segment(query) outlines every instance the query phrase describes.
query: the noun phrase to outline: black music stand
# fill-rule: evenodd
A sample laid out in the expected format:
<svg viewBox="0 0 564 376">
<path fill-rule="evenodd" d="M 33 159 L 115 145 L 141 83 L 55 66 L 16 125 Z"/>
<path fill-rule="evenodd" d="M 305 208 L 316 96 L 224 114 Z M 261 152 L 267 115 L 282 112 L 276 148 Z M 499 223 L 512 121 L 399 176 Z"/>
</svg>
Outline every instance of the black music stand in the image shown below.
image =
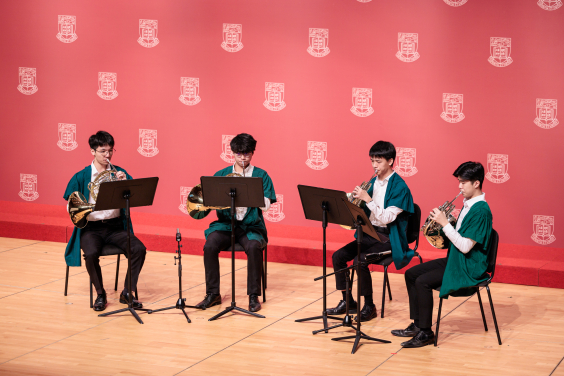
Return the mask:
<svg viewBox="0 0 564 376">
<path fill-rule="evenodd" d="M 357 308 L 357 327 L 353 329 L 357 332 L 352 336 L 348 336 L 332 338 L 333 341 L 338 341 L 348 339 L 355 339 L 351 353 L 354 354 L 358 346 L 360 339 L 375 341 L 386 343 L 391 343 L 391 341 L 384 340 L 368 336 L 360 330 L 361 324 L 360 314 L 361 300 L 360 290 L 361 282 L 360 266 L 361 264 L 360 259 L 362 239 L 364 232 L 365 232 L 380 242 L 380 239 L 376 231 L 368 219 L 363 209 L 351 203 L 347 199 L 342 199 L 348 209 L 351 218 L 357 231 Z"/>
<path fill-rule="evenodd" d="M 295 320 L 295 322 L 302 322 L 320 319 L 323 319 L 323 329 L 313 331 L 313 335 L 323 331 L 328 334 L 328 330 L 342 325 L 328 327 L 327 319 L 341 320 L 341 317 L 327 316 L 327 304 L 326 299 L 327 295 L 326 270 L 326 230 L 328 222 L 340 225 L 353 226 L 353 222 L 348 209 L 342 200 L 347 200 L 346 192 L 302 185 L 298 185 L 300 197 L 306 219 L 320 221 L 322 225 L 323 235 L 323 304 L 322 315 Z M 348 310 L 345 317 L 348 318 Z"/>
<path fill-rule="evenodd" d="M 209 206 L 230 207 L 231 221 L 231 249 L 232 253 L 231 257 L 232 261 L 231 269 L 232 279 L 232 300 L 231 305 L 221 312 L 210 318 L 208 321 L 212 321 L 234 310 L 264 319 L 266 317 L 236 306 L 235 295 L 235 229 L 236 207 L 264 207 L 264 202 L 263 179 L 256 177 L 210 177 L 202 176 L 201 181 L 203 200 L 204 206 Z"/>
<path fill-rule="evenodd" d="M 116 209 L 125 209 L 125 214 L 127 226 L 127 247 L 126 251 L 128 262 L 128 284 L 129 300 L 127 308 L 122 309 L 98 315 L 99 317 L 103 317 L 122 312 L 129 311 L 141 325 L 143 323 L 136 311 L 149 311 L 149 309 L 137 308 L 133 308 L 133 293 L 131 287 L 131 277 L 130 238 L 131 232 L 130 207 L 151 206 L 153 202 L 156 189 L 159 178 L 157 177 L 147 178 L 100 183 L 99 191 L 94 211 Z"/>
</svg>

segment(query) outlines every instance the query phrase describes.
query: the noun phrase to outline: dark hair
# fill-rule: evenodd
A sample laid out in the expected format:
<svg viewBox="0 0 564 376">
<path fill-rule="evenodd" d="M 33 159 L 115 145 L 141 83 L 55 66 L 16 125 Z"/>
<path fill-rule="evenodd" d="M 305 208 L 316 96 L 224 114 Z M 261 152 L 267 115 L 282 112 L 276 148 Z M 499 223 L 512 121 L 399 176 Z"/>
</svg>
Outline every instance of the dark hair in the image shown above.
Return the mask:
<svg viewBox="0 0 564 376">
<path fill-rule="evenodd" d="M 96 150 L 99 146 L 109 145 L 110 147 L 114 147 L 114 139 L 112 135 L 107 132 L 103 131 L 98 131 L 97 133 L 91 136 L 90 137 L 88 142 L 91 149 Z"/>
<path fill-rule="evenodd" d="M 368 155 L 372 158 L 380 157 L 378 158 L 385 158 L 386 160 L 393 159 L 391 166 L 395 163 L 396 154 L 396 150 L 393 144 L 389 142 L 385 141 L 377 141 L 371 148 Z"/>
<path fill-rule="evenodd" d="M 482 189 L 482 182 L 483 184 L 485 174 L 483 165 L 478 162 L 473 162 L 469 161 L 461 164 L 455 171 L 452 175 L 456 177 L 464 180 L 468 180 L 472 182 L 479 181 L 480 185 L 479 188 Z"/>
<path fill-rule="evenodd" d="M 255 151 L 256 146 L 257 142 L 251 135 L 245 133 L 241 133 L 236 136 L 231 140 L 230 145 L 231 149 L 233 153 L 244 154 L 250 153 Z"/>
</svg>

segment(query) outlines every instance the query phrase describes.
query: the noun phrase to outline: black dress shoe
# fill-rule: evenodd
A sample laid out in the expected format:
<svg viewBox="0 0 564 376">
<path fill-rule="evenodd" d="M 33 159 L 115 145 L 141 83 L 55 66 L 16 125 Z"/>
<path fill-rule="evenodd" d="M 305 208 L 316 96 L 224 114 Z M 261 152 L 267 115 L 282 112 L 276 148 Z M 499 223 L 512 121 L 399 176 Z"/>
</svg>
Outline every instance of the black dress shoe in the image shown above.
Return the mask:
<svg viewBox="0 0 564 376">
<path fill-rule="evenodd" d="M 103 294 L 98 294 L 98 295 L 93 306 L 94 311 L 101 311 L 105 310 L 107 303 L 107 298 L 105 293 Z"/>
<path fill-rule="evenodd" d="M 129 293 L 124 291 L 122 291 L 122 293 L 120 295 L 119 302 L 123 304 L 128 304 L 129 302 Z M 144 306 L 140 302 L 134 299 L 133 298 L 132 307 L 135 308 L 141 308 Z"/>
<path fill-rule="evenodd" d="M 406 342 L 401 343 L 401 346 L 405 348 L 414 348 L 423 347 L 429 345 L 434 344 L 434 334 L 432 331 L 428 332 L 423 331 L 419 331 L 415 337 L 414 337 L 410 340 Z"/>
<path fill-rule="evenodd" d="M 413 337 L 417 335 L 420 331 L 420 327 L 419 329 L 413 322 L 405 329 L 397 330 L 392 330 L 391 333 L 392 335 L 400 337 Z"/>
<path fill-rule="evenodd" d="M 327 309 L 327 314 L 330 315 L 336 315 L 345 314 L 346 310 L 346 302 L 345 300 L 341 300 L 336 307 Z M 355 300 L 349 299 L 349 314 L 358 312 L 357 311 L 357 304 Z"/>
<path fill-rule="evenodd" d="M 365 304 L 360 313 L 361 322 L 369 321 L 376 317 L 377 315 L 377 309 L 375 305 L 369 305 Z M 355 316 L 355 321 L 359 320 L 358 319 L 358 315 L 356 318 Z"/>
<path fill-rule="evenodd" d="M 251 294 L 249 297 L 249 311 L 252 312 L 257 312 L 261 310 L 261 304 L 258 298 L 258 295 L 254 294 Z"/>
<path fill-rule="evenodd" d="M 205 298 L 199 303 L 195 306 L 196 308 L 200 309 L 204 309 L 212 307 L 216 305 L 220 305 L 221 303 L 221 295 L 217 294 L 206 294 Z"/>
</svg>

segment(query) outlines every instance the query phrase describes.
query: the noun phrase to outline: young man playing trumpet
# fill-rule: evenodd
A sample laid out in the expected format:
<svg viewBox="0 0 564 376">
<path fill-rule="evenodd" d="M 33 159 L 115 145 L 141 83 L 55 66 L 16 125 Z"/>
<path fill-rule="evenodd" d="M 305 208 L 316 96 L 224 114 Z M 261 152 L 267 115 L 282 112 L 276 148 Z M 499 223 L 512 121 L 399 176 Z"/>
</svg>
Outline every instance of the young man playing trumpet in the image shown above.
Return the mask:
<svg viewBox="0 0 564 376">
<path fill-rule="evenodd" d="M 364 256 L 369 253 L 377 253 L 391 250 L 395 266 L 398 270 L 408 264 L 415 253 L 408 248 L 406 233 L 408 217 L 414 210 L 412 195 L 406 183 L 393 169 L 397 151 L 392 143 L 384 141 L 379 141 L 370 148 L 369 155 L 372 166 L 377 172 L 377 176 L 370 181 L 371 187 L 366 191 L 357 186 L 353 192 L 353 197 L 361 199 L 365 203 L 364 209 L 370 221 L 377 231 L 381 241 L 379 241 L 365 233 L 362 239 L 361 261 L 365 261 Z M 368 321 L 377 316 L 377 310 L 373 300 L 372 280 L 368 266 L 364 264 L 360 266 L 361 280 L 361 294 L 365 300 L 365 304 L 359 314 L 361 321 Z M 346 310 L 346 297 L 349 293 L 349 310 L 354 313 L 357 309 L 357 303 L 353 298 L 351 291 L 346 291 L 346 278 L 350 278 L 348 273 L 339 273 L 335 275 L 337 289 L 342 291 L 343 298 L 336 307 L 327 310 L 327 314 L 331 315 L 344 314 Z M 332 258 L 335 271 L 346 268 L 348 262 L 354 259 L 354 264 L 358 263 L 357 257 L 357 242 L 353 241 L 334 253 Z"/>
<path fill-rule="evenodd" d="M 410 317 L 413 321 L 406 329 L 398 330 L 391 330 L 393 335 L 401 337 L 414 337 L 400 345 L 407 348 L 421 347 L 432 344 L 434 340 L 434 334 L 431 329 L 433 308 L 433 289 L 441 286 L 440 297 L 446 298 L 450 295 L 455 296 L 468 296 L 474 293 L 464 289 L 473 286 L 487 279 L 487 251 L 492 230 L 492 214 L 482 189 L 482 185 L 484 178 L 484 169 L 481 163 L 475 162 L 465 162 L 458 167 L 453 174 L 458 180 L 458 187 L 464 198 L 464 204 L 457 221 L 455 229 L 449 222 L 444 212 L 436 208 L 431 211 L 430 217 L 442 227 L 441 235 L 446 236 L 450 242 L 448 249 L 447 257 L 423 263 L 415 266 L 406 271 L 405 278 L 409 297 Z"/>
<path fill-rule="evenodd" d="M 124 209 L 96 211 L 87 215 L 88 222 L 84 228 L 75 227 L 65 251 L 65 259 L 68 266 L 81 266 L 80 252 L 82 248 L 87 271 L 98 295 L 92 308 L 96 311 L 103 311 L 107 304 L 107 296 L 103 286 L 102 275 L 99 260 L 100 254 L 104 245 L 110 244 L 125 250 L 127 246 L 127 235 Z M 83 194 L 90 204 L 94 204 L 95 200 L 88 187 L 89 183 L 94 182 L 97 176 L 104 171 L 112 169 L 110 161 L 115 153 L 114 144 L 114 139 L 108 132 L 100 131 L 89 137 L 90 150 L 94 159 L 91 164 L 75 174 L 70 180 L 64 194 L 64 199 L 67 200 L 72 193 L 77 191 Z M 131 263 L 132 271 L 128 270 L 128 276 L 131 271 L 131 288 L 135 292 L 139 275 L 145 259 L 146 249 L 144 245 L 135 235 L 131 234 Z M 129 304 L 128 277 L 126 277 L 124 287 L 119 299 L 120 303 Z M 119 180 L 133 179 L 124 169 L 117 166 L 113 166 L 117 171 L 115 177 Z M 132 305 L 136 308 L 142 308 L 142 304 L 135 300 Z M 97 186 L 93 193 L 97 195 Z"/>
<path fill-rule="evenodd" d="M 234 172 L 244 177 L 259 177 L 263 178 L 264 208 L 254 208 L 236 207 L 235 236 L 237 241 L 244 249 L 247 256 L 247 293 L 249 297 L 249 311 L 256 312 L 262 308 L 258 298 L 261 294 L 262 250 L 268 241 L 266 228 L 262 213 L 267 211 L 272 203 L 276 202 L 276 197 L 272 181 L 266 171 L 251 164 L 257 141 L 249 134 L 243 133 L 234 137 L 229 145 L 234 155 L 235 163 L 215 173 L 214 176 L 226 176 Z M 220 283 L 219 253 L 231 246 L 231 218 L 230 209 L 216 211 L 218 220 L 211 223 L 209 228 L 205 232 L 206 241 L 204 247 L 204 261 L 206 281 L 206 295 L 202 301 L 195 306 L 199 308 L 207 308 L 221 304 Z"/>
</svg>

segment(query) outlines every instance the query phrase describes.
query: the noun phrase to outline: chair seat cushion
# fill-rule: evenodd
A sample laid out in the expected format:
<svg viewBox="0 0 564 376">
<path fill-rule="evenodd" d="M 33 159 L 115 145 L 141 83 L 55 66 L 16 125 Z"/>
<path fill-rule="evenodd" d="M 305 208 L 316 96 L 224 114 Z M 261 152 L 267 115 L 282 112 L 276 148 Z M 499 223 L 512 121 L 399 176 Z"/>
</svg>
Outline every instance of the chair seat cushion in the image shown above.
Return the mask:
<svg viewBox="0 0 564 376">
<path fill-rule="evenodd" d="M 104 246 L 101 252 L 101 256 L 107 256 L 121 254 L 125 254 L 125 251 L 118 247 L 113 245 L 109 245 L 109 244 Z"/>
</svg>

